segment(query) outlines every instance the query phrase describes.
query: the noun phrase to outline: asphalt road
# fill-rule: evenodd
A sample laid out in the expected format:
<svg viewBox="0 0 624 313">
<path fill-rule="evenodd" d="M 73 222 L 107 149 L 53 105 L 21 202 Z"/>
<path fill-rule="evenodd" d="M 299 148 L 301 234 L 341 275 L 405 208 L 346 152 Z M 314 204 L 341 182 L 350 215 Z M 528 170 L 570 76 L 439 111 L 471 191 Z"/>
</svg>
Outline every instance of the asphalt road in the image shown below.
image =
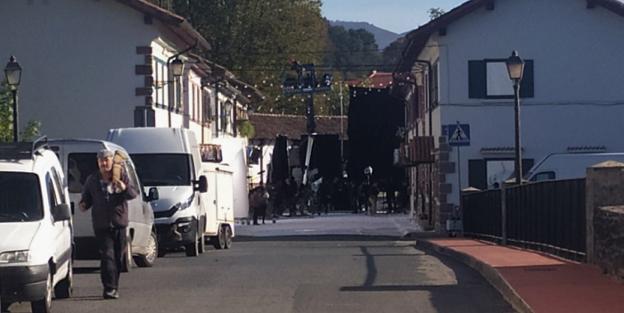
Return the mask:
<svg viewBox="0 0 624 313">
<path fill-rule="evenodd" d="M 74 298 L 53 302 L 53 312 L 71 313 L 96 312 L 194 312 L 240 313 L 245 312 L 358 312 L 414 312 L 503 313 L 514 311 L 490 285 L 477 273 L 465 266 L 416 249 L 413 241 L 398 241 L 385 237 L 327 236 L 249 238 L 237 241 L 232 249 L 219 251 L 211 249 L 199 257 L 189 258 L 180 253 L 174 253 L 158 259 L 155 267 L 144 269 L 133 268 L 132 272 L 121 276 L 120 300 L 102 300 L 97 262 L 78 262 L 75 283 Z M 19 304 L 12 307 L 10 312 L 30 312 L 29 305 Z"/>
</svg>

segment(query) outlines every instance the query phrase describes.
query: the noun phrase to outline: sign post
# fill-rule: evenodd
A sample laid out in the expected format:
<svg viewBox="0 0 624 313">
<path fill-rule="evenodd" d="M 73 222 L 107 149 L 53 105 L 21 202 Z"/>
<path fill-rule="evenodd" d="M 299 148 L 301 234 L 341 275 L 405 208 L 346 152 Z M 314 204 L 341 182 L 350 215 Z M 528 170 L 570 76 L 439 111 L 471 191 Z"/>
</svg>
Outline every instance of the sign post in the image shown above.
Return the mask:
<svg viewBox="0 0 624 313">
<path fill-rule="evenodd" d="M 470 128 L 469 124 L 461 124 L 458 120 L 456 124 L 445 125 L 442 127 L 443 135 L 447 135 L 447 141 L 450 146 L 456 147 L 457 151 L 457 170 L 458 176 L 457 187 L 459 199 L 461 204 L 461 156 L 460 152 L 461 146 L 470 146 Z M 447 230 L 451 236 L 462 228 L 453 222 L 458 222 L 459 216 L 455 216 L 457 217 L 447 220 Z"/>
<path fill-rule="evenodd" d="M 458 180 L 458 191 L 461 191 L 461 163 L 460 146 L 470 146 L 470 124 L 461 124 L 458 120 L 457 123 L 443 126 L 443 133 L 445 133 L 447 137 L 447 141 L 449 145 L 457 148 L 457 158 Z"/>
</svg>

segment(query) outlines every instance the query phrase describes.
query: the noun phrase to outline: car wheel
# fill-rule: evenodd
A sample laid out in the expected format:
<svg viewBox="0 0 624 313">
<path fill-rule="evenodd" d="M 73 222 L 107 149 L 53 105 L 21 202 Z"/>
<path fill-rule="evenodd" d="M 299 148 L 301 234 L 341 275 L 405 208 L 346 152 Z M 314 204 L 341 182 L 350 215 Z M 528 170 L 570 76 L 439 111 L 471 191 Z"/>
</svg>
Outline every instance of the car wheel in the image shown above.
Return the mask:
<svg viewBox="0 0 624 313">
<path fill-rule="evenodd" d="M 218 230 L 218 232 L 216 236 L 211 237 L 212 243 L 216 250 L 217 249 L 224 249 L 225 247 L 225 243 L 223 231 L 223 227 L 219 227 Z"/>
<path fill-rule="evenodd" d="M 186 256 L 191 257 L 195 257 L 199 255 L 199 246 L 198 242 L 200 237 L 198 231 L 196 231 L 195 234 L 195 239 L 193 243 L 188 243 L 190 244 L 185 245 L 185 250 Z"/>
<path fill-rule="evenodd" d="M 160 253 L 158 249 L 158 246 L 156 234 L 153 232 L 150 233 L 148 244 L 148 250 L 147 254 L 143 255 L 134 256 L 134 260 L 138 267 L 152 267 L 157 257 Z"/>
<path fill-rule="evenodd" d="M 204 238 L 204 234 L 203 232 L 204 228 L 203 225 L 200 224 L 198 227 L 199 236 L 199 240 L 197 242 L 199 253 L 202 254 L 205 252 Z"/>
<path fill-rule="evenodd" d="M 65 278 L 57 284 L 54 288 L 54 292 L 55 298 L 60 299 L 65 299 L 70 298 L 72 294 L 73 274 L 73 264 L 70 258 L 68 265 L 68 272 Z"/>
<path fill-rule="evenodd" d="M 125 273 L 130 272 L 132 265 L 133 261 L 132 254 L 132 250 L 131 241 L 129 237 L 126 243 L 126 251 L 124 254 L 124 262 L 122 265 L 121 272 Z"/>
<path fill-rule="evenodd" d="M 230 225 L 225 225 L 225 249 L 229 249 L 232 245 L 232 241 L 233 233 L 231 228 Z"/>
<path fill-rule="evenodd" d="M 51 311 L 52 296 L 53 290 L 53 284 L 52 275 L 53 274 L 49 273 L 47 278 L 46 287 L 46 293 L 44 298 L 40 300 L 34 301 L 31 302 L 31 309 L 33 313 L 50 313 Z"/>
</svg>

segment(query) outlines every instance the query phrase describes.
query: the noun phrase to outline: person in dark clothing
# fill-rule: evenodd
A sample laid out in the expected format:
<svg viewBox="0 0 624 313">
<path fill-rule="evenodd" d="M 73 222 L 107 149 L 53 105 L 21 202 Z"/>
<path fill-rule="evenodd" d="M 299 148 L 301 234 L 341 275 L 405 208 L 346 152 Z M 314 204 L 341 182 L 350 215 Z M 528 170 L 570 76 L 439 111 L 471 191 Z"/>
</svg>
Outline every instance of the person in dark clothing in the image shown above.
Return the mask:
<svg viewBox="0 0 624 313">
<path fill-rule="evenodd" d="M 297 212 L 296 203 L 296 194 L 297 196 L 298 187 L 294 177 L 292 177 L 292 176 L 285 180 L 285 188 L 284 186 L 286 199 L 285 202 L 287 207 L 289 211 L 290 216 L 295 216 Z"/>
<path fill-rule="evenodd" d="M 266 213 L 267 209 L 267 202 L 268 194 L 263 186 L 258 186 L 250 191 L 249 200 L 250 206 L 253 211 L 253 224 L 258 226 L 258 218 L 262 218 L 262 224 L 265 224 Z"/>
<path fill-rule="evenodd" d="M 97 159 L 99 171 L 89 176 L 84 184 L 80 208 L 83 212 L 91 209 L 93 227 L 99 247 L 101 259 L 101 279 L 104 289 L 104 299 L 115 299 L 119 298 L 118 288 L 120 272 L 125 264 L 127 247 L 126 228 L 128 224 L 128 208 L 127 201 L 132 199 L 139 195 L 137 187 L 131 184 L 126 173 L 122 171 L 120 179 L 113 179 L 113 152 L 109 150 L 101 150 L 97 155 Z"/>
</svg>

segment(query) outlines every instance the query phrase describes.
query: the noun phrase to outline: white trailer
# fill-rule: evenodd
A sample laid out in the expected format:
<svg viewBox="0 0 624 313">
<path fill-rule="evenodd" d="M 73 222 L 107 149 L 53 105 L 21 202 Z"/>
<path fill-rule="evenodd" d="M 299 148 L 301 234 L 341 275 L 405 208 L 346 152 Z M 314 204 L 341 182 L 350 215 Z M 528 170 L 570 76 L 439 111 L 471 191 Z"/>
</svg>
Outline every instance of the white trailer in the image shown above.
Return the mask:
<svg viewBox="0 0 624 313">
<path fill-rule="evenodd" d="M 206 220 L 204 232 L 216 249 L 229 248 L 232 244 L 231 239 L 235 236 L 234 217 L 233 171 L 228 165 L 204 162 L 202 165 L 202 175 L 207 176 L 208 186 L 208 192 L 202 196 L 202 204 L 205 205 L 206 216 Z"/>
<path fill-rule="evenodd" d="M 240 220 L 245 220 L 249 218 L 248 181 L 249 170 L 246 157 L 247 140 L 243 138 L 224 138 L 213 138 L 212 143 L 219 146 L 222 152 L 222 159 L 219 164 L 227 166 L 232 173 L 232 187 L 234 218 Z"/>
</svg>

